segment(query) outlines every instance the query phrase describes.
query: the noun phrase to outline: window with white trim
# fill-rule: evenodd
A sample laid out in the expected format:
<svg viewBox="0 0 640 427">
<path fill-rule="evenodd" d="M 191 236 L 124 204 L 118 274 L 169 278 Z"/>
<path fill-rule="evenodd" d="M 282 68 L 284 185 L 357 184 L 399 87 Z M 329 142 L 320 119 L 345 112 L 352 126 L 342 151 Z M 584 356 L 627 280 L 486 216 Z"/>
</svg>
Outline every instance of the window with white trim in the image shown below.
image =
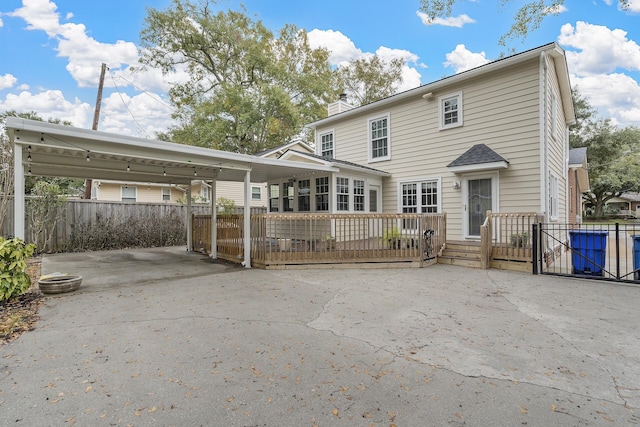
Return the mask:
<svg viewBox="0 0 640 427">
<path fill-rule="evenodd" d="M 171 199 L 171 189 L 169 188 L 163 188 L 161 189 L 162 193 L 162 201 L 170 201 Z"/>
<path fill-rule="evenodd" d="M 121 189 L 121 200 L 124 202 L 136 202 L 137 200 L 137 188 L 134 186 L 122 186 Z"/>
<path fill-rule="evenodd" d="M 389 115 L 386 116 L 369 119 L 369 161 L 387 160 L 390 159 L 390 148 Z"/>
<path fill-rule="evenodd" d="M 402 213 L 438 213 L 438 180 L 431 180 L 402 183 L 401 188 L 402 199 L 401 208 Z"/>
<path fill-rule="evenodd" d="M 311 190 L 310 183 L 310 179 L 298 180 L 298 212 L 308 212 L 311 210 L 310 201 Z"/>
<path fill-rule="evenodd" d="M 210 199 L 210 189 L 209 187 L 202 184 L 200 193 L 201 201 L 204 203 L 208 203 Z"/>
<path fill-rule="evenodd" d="M 439 130 L 462 126 L 463 121 L 462 106 L 462 92 L 456 92 L 458 93 L 443 96 L 439 98 Z"/>
<path fill-rule="evenodd" d="M 558 219 L 558 197 L 559 183 L 558 177 L 554 173 L 550 173 L 549 182 L 549 215 L 551 219 Z"/>
<path fill-rule="evenodd" d="M 336 182 L 337 206 L 337 211 L 349 211 L 349 178 L 337 177 Z"/>
<path fill-rule="evenodd" d="M 315 197 L 316 201 L 316 211 L 329 211 L 329 177 L 321 177 L 315 179 L 315 187 L 316 193 Z"/>
<path fill-rule="evenodd" d="M 294 210 L 294 195 L 295 189 L 293 181 L 290 181 L 283 183 L 283 212 L 290 212 Z"/>
<path fill-rule="evenodd" d="M 354 192 L 354 211 L 365 211 L 365 181 L 361 180 L 355 180 L 355 178 L 353 182 Z"/>
<path fill-rule="evenodd" d="M 269 189 L 269 211 L 272 212 L 278 212 L 279 210 L 279 202 L 280 186 L 277 184 L 270 184 Z"/>
<path fill-rule="evenodd" d="M 334 134 L 332 130 L 331 132 L 325 133 L 320 135 L 320 153 L 321 157 L 334 158 Z"/>
<path fill-rule="evenodd" d="M 252 200 L 261 200 L 262 196 L 261 187 L 257 186 L 253 186 L 251 187 L 252 195 Z"/>
</svg>

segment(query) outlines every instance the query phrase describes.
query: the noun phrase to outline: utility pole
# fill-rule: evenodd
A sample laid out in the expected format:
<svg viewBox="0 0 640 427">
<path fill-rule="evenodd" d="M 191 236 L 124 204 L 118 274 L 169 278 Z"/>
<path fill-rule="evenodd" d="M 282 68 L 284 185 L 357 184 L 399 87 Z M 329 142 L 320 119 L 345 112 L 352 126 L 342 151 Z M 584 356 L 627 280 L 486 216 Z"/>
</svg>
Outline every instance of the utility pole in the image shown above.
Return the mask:
<svg viewBox="0 0 640 427">
<path fill-rule="evenodd" d="M 101 67 L 101 71 L 98 90 L 94 113 L 94 118 L 93 123 L 92 130 L 97 130 L 99 121 L 100 111 L 102 99 L 102 95 L 104 83 L 106 68 L 107 68 L 105 63 L 102 63 Z M 89 200 L 91 199 L 92 180 L 90 178 L 85 180 L 85 188 L 84 199 Z"/>
</svg>

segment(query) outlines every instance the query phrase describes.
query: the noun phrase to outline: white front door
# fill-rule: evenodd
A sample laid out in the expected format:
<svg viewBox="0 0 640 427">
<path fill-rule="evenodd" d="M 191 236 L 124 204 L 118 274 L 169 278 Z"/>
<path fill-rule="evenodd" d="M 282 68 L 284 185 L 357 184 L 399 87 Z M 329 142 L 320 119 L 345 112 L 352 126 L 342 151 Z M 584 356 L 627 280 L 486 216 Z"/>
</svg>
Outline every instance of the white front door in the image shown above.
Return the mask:
<svg viewBox="0 0 640 427">
<path fill-rule="evenodd" d="M 465 238 L 476 239 L 480 239 L 480 229 L 486 218 L 486 213 L 488 210 L 497 211 L 497 205 L 498 174 L 493 174 L 475 175 L 463 176 L 462 183 L 462 200 L 463 234 Z"/>
</svg>

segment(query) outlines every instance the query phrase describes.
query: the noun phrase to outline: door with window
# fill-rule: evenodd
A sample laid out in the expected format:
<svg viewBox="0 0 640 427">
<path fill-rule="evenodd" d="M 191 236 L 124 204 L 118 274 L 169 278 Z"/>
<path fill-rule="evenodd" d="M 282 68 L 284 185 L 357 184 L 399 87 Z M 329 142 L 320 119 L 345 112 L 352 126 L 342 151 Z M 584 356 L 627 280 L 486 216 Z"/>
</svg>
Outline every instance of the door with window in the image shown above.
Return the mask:
<svg viewBox="0 0 640 427">
<path fill-rule="evenodd" d="M 465 238 L 480 238 L 480 229 L 486 218 L 486 213 L 488 210 L 497 211 L 497 176 L 490 175 L 488 176 L 472 176 L 463 178 L 463 232 Z"/>
</svg>

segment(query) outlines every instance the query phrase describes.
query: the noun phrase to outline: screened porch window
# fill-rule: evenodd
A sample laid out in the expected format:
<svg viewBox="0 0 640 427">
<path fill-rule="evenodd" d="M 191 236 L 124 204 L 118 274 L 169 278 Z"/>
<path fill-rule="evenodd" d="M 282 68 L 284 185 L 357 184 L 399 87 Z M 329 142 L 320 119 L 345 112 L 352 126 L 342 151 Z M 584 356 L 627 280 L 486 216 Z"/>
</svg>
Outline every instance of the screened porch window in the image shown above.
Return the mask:
<svg viewBox="0 0 640 427">
<path fill-rule="evenodd" d="M 310 180 L 308 179 L 298 181 L 298 212 L 307 212 L 311 210 L 310 199 L 311 191 Z"/>
<path fill-rule="evenodd" d="M 278 184 L 271 184 L 269 187 L 269 211 L 272 212 L 278 212 L 279 210 L 279 198 L 280 188 Z"/>
<path fill-rule="evenodd" d="M 286 182 L 282 184 L 283 188 L 283 212 L 289 212 L 294 210 L 294 194 L 295 188 L 293 182 Z"/>
<path fill-rule="evenodd" d="M 354 180 L 354 211 L 364 211 L 365 203 L 365 182 L 362 180 Z"/>
<path fill-rule="evenodd" d="M 337 211 L 349 211 L 349 179 L 347 178 L 338 177 L 336 180 L 337 207 Z"/>
</svg>

